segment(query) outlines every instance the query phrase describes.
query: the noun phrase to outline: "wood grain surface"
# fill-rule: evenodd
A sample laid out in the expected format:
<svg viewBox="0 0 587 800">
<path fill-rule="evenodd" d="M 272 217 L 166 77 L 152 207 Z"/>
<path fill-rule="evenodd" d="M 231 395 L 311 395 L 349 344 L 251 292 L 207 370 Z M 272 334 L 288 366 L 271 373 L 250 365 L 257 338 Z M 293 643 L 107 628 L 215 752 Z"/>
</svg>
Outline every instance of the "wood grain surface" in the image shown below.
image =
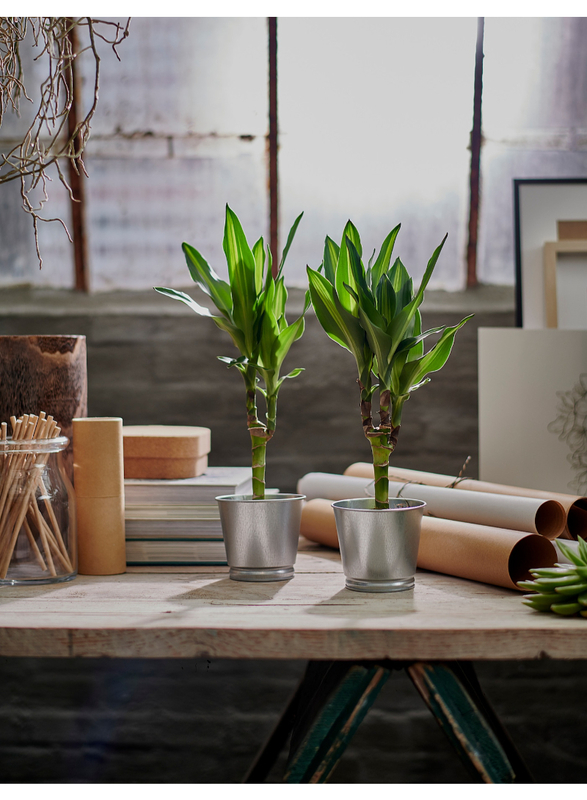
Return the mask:
<svg viewBox="0 0 587 800">
<path fill-rule="evenodd" d="M 87 417 L 87 371 L 86 340 L 85 336 L 32 335 L 28 336 L 0 336 L 0 421 L 9 421 L 11 415 L 18 417 L 23 414 L 38 414 L 42 411 L 54 417 L 61 429 L 61 433 L 71 439 L 73 417 Z M 73 474 L 71 443 L 66 451 L 65 464 L 71 480 Z"/>
<path fill-rule="evenodd" d="M 537 613 L 522 605 L 520 593 L 430 572 L 420 571 L 413 591 L 390 594 L 364 594 L 346 590 L 338 552 L 306 544 L 297 559 L 295 578 L 289 582 L 252 584 L 230 581 L 225 568 L 178 572 L 132 572 L 111 577 L 80 576 L 67 584 L 0 588 L 0 656 L 186 658 L 359 659 L 441 660 L 464 659 L 480 660 L 548 658 L 587 659 L 587 620 Z"/>
</svg>

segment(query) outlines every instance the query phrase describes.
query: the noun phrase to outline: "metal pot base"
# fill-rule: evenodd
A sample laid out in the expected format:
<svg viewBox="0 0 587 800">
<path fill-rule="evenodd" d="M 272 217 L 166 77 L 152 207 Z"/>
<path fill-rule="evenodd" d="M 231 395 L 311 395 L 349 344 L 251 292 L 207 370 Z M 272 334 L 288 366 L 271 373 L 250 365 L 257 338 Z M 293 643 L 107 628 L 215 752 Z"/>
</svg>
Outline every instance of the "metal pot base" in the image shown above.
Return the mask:
<svg viewBox="0 0 587 800">
<path fill-rule="evenodd" d="M 267 568 L 230 567 L 229 574 L 229 578 L 236 581 L 253 582 L 262 582 L 285 581 L 294 578 L 294 566 L 287 567 Z"/>
<path fill-rule="evenodd" d="M 404 579 L 388 580 L 364 580 L 345 577 L 345 585 L 347 589 L 362 592 L 372 592 L 376 593 L 405 591 L 413 589 L 415 584 L 415 579 L 412 577 Z"/>
</svg>

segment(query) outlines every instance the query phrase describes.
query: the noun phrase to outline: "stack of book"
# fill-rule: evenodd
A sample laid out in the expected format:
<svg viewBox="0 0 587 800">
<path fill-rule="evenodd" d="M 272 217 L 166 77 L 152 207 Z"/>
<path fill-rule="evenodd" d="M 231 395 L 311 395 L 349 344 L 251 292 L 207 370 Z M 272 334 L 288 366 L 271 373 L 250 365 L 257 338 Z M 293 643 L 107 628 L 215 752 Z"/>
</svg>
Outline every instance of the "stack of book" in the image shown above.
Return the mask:
<svg viewBox="0 0 587 800">
<path fill-rule="evenodd" d="M 252 471 L 250 467 L 208 467 L 204 474 L 197 477 L 173 480 L 135 479 L 125 479 L 125 521 L 127 566 L 159 566 L 226 565 L 226 556 L 218 508 L 215 497 L 226 494 L 251 494 Z"/>
</svg>

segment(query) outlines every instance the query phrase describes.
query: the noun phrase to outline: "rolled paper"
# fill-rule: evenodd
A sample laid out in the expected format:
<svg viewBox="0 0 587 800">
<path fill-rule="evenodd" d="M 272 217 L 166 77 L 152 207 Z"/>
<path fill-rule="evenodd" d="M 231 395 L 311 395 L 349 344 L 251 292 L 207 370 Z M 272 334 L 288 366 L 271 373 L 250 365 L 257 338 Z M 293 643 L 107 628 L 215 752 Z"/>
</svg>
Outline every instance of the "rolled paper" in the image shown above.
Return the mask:
<svg viewBox="0 0 587 800">
<path fill-rule="evenodd" d="M 74 485 L 77 503 L 78 551 L 78 570 L 80 574 L 93 575 L 122 574 L 126 569 L 124 509 L 124 485 L 122 419 L 109 417 L 73 419 Z"/>
<path fill-rule="evenodd" d="M 497 494 L 531 497 L 546 500 L 555 500 L 563 506 L 567 515 L 565 531 L 561 534 L 563 537 L 576 540 L 578 536 L 587 537 L 587 497 L 562 493 L 507 485 L 467 478 L 458 478 L 454 476 L 396 467 L 389 467 L 388 473 L 391 480 L 405 482 Z M 373 465 L 366 462 L 355 462 L 344 471 L 345 476 L 369 478 L 373 479 Z"/>
<path fill-rule="evenodd" d="M 530 578 L 530 569 L 553 566 L 557 560 L 557 552 L 553 543 L 541 536 L 531 533 L 424 516 L 422 522 L 418 559 L 417 563 L 420 568 L 517 590 L 517 582 Z M 333 547 L 339 546 L 331 500 L 316 498 L 307 502 L 303 508 L 300 533 L 309 540 Z"/>
<path fill-rule="evenodd" d="M 368 490 L 373 484 L 373 478 L 353 477 L 336 474 L 317 472 L 312 472 L 303 476 L 297 483 L 297 492 L 305 495 L 307 500 L 315 498 L 324 498 L 332 500 L 337 500 L 370 497 L 373 493 Z"/>
<path fill-rule="evenodd" d="M 306 502 L 303 506 L 301 519 L 300 534 L 310 540 L 333 548 L 339 548 L 339 542 L 336 528 L 334 511 L 332 507 L 332 501 L 320 498 L 316 498 Z"/>
<path fill-rule="evenodd" d="M 554 566 L 557 560 L 557 552 L 552 542 L 539 535 L 525 532 L 423 516 L 417 567 L 517 590 L 516 582 L 531 579 L 530 569 Z"/>
<path fill-rule="evenodd" d="M 412 483 L 408 484 L 389 481 L 389 495 L 426 501 L 425 515 L 502 528 L 539 534 L 549 539 L 557 538 L 564 530 L 566 518 L 565 510 L 557 501 L 507 495 L 497 495 L 480 492 L 455 492 L 453 489 Z M 308 500 L 319 497 L 335 500 L 369 496 L 374 494 L 373 479 L 325 473 L 307 473 L 298 483 L 298 492 L 305 494 Z"/>
</svg>

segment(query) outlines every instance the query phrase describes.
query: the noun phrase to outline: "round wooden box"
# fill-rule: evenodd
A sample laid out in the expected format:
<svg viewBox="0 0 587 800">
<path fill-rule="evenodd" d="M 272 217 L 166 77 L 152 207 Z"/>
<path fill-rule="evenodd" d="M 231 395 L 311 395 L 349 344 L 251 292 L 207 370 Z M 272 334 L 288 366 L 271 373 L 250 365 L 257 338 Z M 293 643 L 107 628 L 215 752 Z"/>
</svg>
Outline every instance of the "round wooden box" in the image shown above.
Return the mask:
<svg viewBox="0 0 587 800">
<path fill-rule="evenodd" d="M 178 479 L 196 477 L 204 473 L 208 465 L 208 454 L 210 450 L 211 432 L 209 428 L 190 426 L 141 425 L 137 426 L 123 426 L 124 468 L 124 477 L 139 479 Z"/>
</svg>

